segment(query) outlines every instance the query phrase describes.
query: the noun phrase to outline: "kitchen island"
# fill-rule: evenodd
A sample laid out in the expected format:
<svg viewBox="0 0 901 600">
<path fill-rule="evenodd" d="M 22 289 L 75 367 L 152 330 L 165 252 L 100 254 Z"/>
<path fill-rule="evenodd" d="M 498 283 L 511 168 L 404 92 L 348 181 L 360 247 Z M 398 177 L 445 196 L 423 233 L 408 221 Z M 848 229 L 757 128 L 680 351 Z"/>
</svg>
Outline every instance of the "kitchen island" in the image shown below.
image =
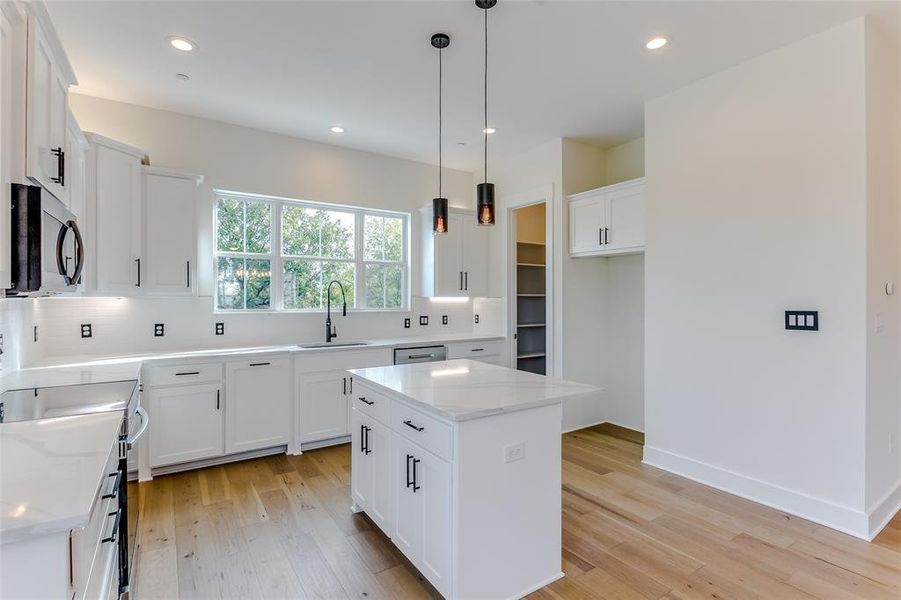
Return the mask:
<svg viewBox="0 0 901 600">
<path fill-rule="evenodd" d="M 365 512 L 445 598 L 519 598 L 563 576 L 561 569 L 561 434 L 562 402 L 598 393 L 595 387 L 468 360 L 455 360 L 351 370 L 358 382 L 353 399 L 352 428 L 352 510 Z"/>
</svg>

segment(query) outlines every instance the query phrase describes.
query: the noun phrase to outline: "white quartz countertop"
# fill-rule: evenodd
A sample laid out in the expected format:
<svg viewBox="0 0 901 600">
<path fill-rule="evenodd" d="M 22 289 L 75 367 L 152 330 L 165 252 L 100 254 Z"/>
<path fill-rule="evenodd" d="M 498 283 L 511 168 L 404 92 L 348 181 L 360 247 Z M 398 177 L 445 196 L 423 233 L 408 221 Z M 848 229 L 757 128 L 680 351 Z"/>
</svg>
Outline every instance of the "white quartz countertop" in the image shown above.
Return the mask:
<svg viewBox="0 0 901 600">
<path fill-rule="evenodd" d="M 105 466 L 117 440 L 123 416 L 121 411 L 0 424 L 0 543 L 6 544 L 53 532 L 83 527 L 87 524 L 99 487 L 106 478 Z"/>
<path fill-rule="evenodd" d="M 500 335 L 460 334 L 438 334 L 426 336 L 392 338 L 367 340 L 365 345 L 304 348 L 299 345 L 281 345 L 210 349 L 111 356 L 56 357 L 39 361 L 28 367 L 6 375 L 2 383 L 2 389 L 19 389 L 130 380 L 138 379 L 143 363 L 149 361 L 164 363 L 198 359 L 226 359 L 240 356 L 273 353 L 311 353 L 351 351 L 472 341 L 503 339 Z M 347 340 L 338 340 L 334 343 L 339 344 Z"/>
<path fill-rule="evenodd" d="M 461 421 L 559 403 L 568 398 L 602 393 L 597 387 L 465 359 L 448 361 L 356 369 L 349 372 L 391 393 L 399 394 L 421 406 L 425 410 L 451 421 Z"/>
</svg>

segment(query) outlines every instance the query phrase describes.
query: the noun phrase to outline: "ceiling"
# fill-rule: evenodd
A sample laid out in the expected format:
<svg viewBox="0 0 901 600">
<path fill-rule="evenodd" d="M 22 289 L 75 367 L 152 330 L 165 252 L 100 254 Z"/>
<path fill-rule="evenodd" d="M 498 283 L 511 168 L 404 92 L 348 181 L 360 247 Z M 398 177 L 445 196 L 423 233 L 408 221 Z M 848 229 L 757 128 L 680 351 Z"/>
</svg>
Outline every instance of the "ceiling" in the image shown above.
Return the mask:
<svg viewBox="0 0 901 600">
<path fill-rule="evenodd" d="M 428 44 L 432 32 L 446 31 L 453 41 L 444 53 L 445 95 L 445 165 L 471 171 L 481 163 L 483 15 L 469 0 L 401 2 L 367 1 L 290 2 L 238 1 L 170 2 L 50 0 L 48 7 L 80 82 L 75 92 L 194 115 L 328 143 L 431 163 L 437 163 L 437 52 Z M 495 155 L 520 152 L 555 137 L 572 137 L 605 147 L 643 136 L 643 102 L 737 63 L 873 10 L 877 2 L 741 2 L 590 2 L 501 0 L 489 13 L 489 122 L 498 132 L 490 137 L 490 152 Z M 167 43 L 170 35 L 186 36 L 198 45 L 192 53 L 180 53 Z M 671 37 L 671 43 L 657 53 L 644 49 L 644 41 L 660 32 Z M 347 128 L 343 135 L 329 132 L 332 124 Z M 190 81 L 178 81 L 176 72 L 190 75 Z"/>
</svg>

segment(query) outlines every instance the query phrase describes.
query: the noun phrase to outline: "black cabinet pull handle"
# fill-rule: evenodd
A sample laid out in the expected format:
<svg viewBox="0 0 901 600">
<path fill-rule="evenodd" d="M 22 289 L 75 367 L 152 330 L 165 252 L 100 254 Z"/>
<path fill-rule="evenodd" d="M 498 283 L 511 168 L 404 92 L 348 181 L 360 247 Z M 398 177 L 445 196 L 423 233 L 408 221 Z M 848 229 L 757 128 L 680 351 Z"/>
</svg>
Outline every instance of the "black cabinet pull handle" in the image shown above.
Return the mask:
<svg viewBox="0 0 901 600">
<path fill-rule="evenodd" d="M 178 372 L 174 374 L 177 376 L 185 376 L 194 375 L 198 375 L 201 373 L 198 371 L 192 371 L 190 372 Z"/>
<path fill-rule="evenodd" d="M 369 445 L 369 434 L 371 430 L 371 428 L 367 426 L 365 428 L 365 454 L 367 455 L 371 453 L 371 449 Z"/>
<path fill-rule="evenodd" d="M 468 290 L 468 272 L 464 272 L 465 280 L 464 286 L 464 290 Z"/>
<path fill-rule="evenodd" d="M 406 456 L 406 488 L 412 487 L 410 486 L 414 484 L 414 481 L 411 481 L 411 469 L 410 462 L 413 457 L 412 455 L 408 454 Z"/>
<path fill-rule="evenodd" d="M 190 261 L 186 261 L 186 287 L 189 288 L 191 287 L 190 268 Z"/>
<path fill-rule="evenodd" d="M 349 377 L 349 393 L 353 394 L 353 377 Z"/>
<path fill-rule="evenodd" d="M 604 230 L 604 243 L 605 245 L 609 244 L 609 229 L 605 227 Z"/>
<path fill-rule="evenodd" d="M 116 543 L 120 526 L 121 512 L 121 508 L 114 512 L 108 513 L 108 516 L 113 516 L 114 514 L 116 518 L 115 518 L 112 531 L 109 537 L 102 539 L 101 543 Z"/>
<path fill-rule="evenodd" d="M 460 272 L 460 291 L 464 290 L 463 289 L 463 272 Z"/>
<path fill-rule="evenodd" d="M 413 462 L 413 491 L 414 493 L 422 487 L 417 484 L 417 470 L 416 468 L 417 464 L 421 462 L 420 459 L 415 459 L 414 457 Z"/>
<path fill-rule="evenodd" d="M 271 364 L 270 362 L 260 362 L 256 363 L 250 363 L 249 365 L 250 367 L 263 366 L 267 366 Z"/>
<path fill-rule="evenodd" d="M 475 348 L 471 349 L 471 352 L 480 352 L 484 351 L 484 348 Z"/>
<path fill-rule="evenodd" d="M 346 395 L 347 393 L 347 379 L 345 376 L 343 379 L 343 394 Z"/>
<path fill-rule="evenodd" d="M 61 147 L 51 149 L 51 154 L 57 157 L 57 177 L 52 177 L 51 180 L 56 183 L 60 184 L 61 186 L 65 186 L 65 153 Z"/>
<path fill-rule="evenodd" d="M 136 287 L 141 287 L 141 260 L 142 259 L 138 258 L 134 260 L 137 264 L 137 280 Z"/>
<path fill-rule="evenodd" d="M 361 453 L 365 454 L 366 452 L 365 425 L 360 425 L 360 449 Z"/>
<path fill-rule="evenodd" d="M 221 390 L 217 389 L 216 396 L 216 409 L 219 410 L 220 410 L 220 391 Z"/>
<path fill-rule="evenodd" d="M 373 401 L 368 400 L 364 397 L 359 397 L 358 400 L 370 406 L 375 404 L 375 402 Z"/>
<path fill-rule="evenodd" d="M 410 427 L 419 432 L 421 432 L 424 430 L 424 426 L 417 426 L 413 424 L 411 420 L 406 420 L 402 423 Z"/>
<path fill-rule="evenodd" d="M 114 473 L 109 474 L 109 477 L 116 477 L 112 488 L 110 492 L 101 496 L 101 499 L 115 498 L 118 494 L 119 489 L 121 481 L 122 471 L 121 469 Z"/>
<path fill-rule="evenodd" d="M 599 245 L 603 245 L 604 244 L 603 239 L 603 229 L 601 228 L 599 228 L 599 234 L 598 241 Z"/>
</svg>

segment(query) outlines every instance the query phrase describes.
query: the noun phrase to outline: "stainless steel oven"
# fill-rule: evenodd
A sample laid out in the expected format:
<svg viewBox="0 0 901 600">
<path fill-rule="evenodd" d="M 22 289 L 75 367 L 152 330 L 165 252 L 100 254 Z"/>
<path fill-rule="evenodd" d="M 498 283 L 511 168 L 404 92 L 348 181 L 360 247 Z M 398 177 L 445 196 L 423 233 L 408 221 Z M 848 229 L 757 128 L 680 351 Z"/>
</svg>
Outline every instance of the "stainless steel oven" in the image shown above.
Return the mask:
<svg viewBox="0 0 901 600">
<path fill-rule="evenodd" d="M 141 385 L 139 385 L 128 404 L 120 435 L 120 450 L 119 469 L 122 475 L 119 493 L 120 505 L 122 512 L 119 534 L 119 590 L 121 598 L 130 598 L 130 592 L 136 548 L 139 510 L 138 480 L 130 480 L 129 474 L 137 469 L 137 441 L 145 432 L 149 423 L 148 415 L 140 404 Z"/>
<path fill-rule="evenodd" d="M 40 187 L 17 184 L 11 184 L 11 265 L 12 287 L 7 291 L 7 295 L 39 295 L 75 291 L 80 280 L 85 262 L 84 245 L 76 218 L 61 201 Z"/>
</svg>

